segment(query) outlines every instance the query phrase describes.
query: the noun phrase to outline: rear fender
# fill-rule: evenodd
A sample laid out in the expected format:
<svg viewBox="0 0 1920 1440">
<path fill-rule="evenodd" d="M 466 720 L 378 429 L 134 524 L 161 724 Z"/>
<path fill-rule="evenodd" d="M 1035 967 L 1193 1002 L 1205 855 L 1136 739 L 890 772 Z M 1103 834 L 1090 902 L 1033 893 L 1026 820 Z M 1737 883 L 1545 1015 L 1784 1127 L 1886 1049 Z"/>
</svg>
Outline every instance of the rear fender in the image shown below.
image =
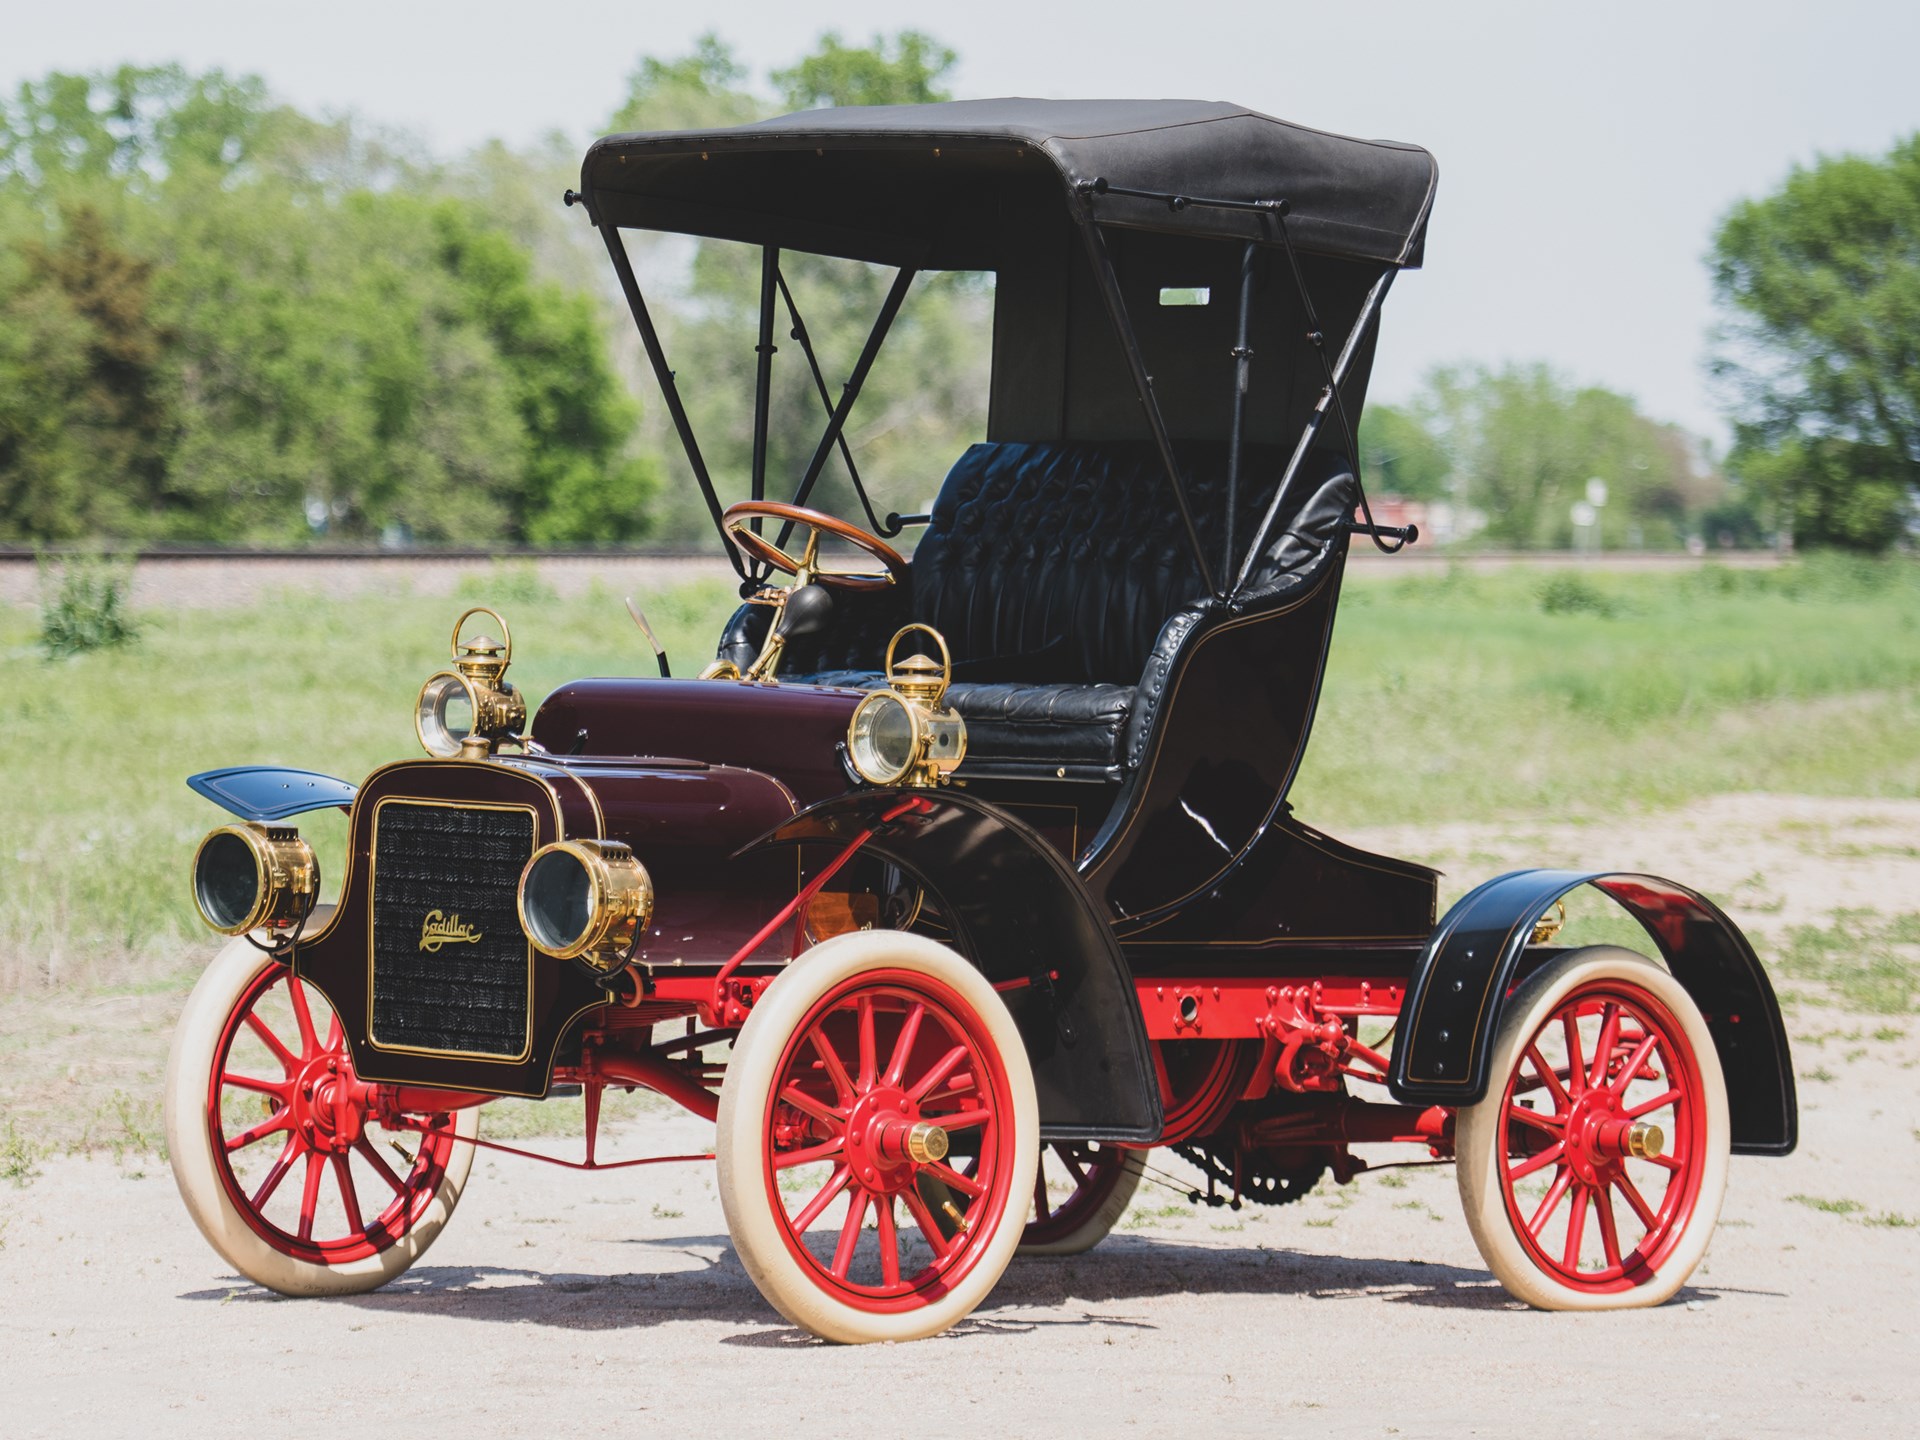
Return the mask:
<svg viewBox="0 0 1920 1440">
<path fill-rule="evenodd" d="M 1732 920 L 1703 896 L 1672 881 L 1642 874 L 1533 869 L 1508 873 L 1483 884 L 1455 904 L 1429 939 L 1412 978 L 1388 1081 L 1394 1097 L 1405 1103 L 1471 1105 L 1486 1096 L 1492 1038 L 1536 924 L 1551 906 L 1582 885 L 1591 885 L 1630 913 L 1652 936 L 1668 968 L 1700 1008 L 1715 1042 L 1728 1085 L 1732 1146 L 1736 1153 L 1785 1155 L 1797 1144 L 1797 1101 L 1784 1022 L 1769 980 L 1749 942 Z"/>
<path fill-rule="evenodd" d="M 999 987 L 1025 1042 L 1037 1089 L 1044 1137 L 1149 1143 L 1161 1134 L 1163 1114 L 1150 1051 L 1129 968 L 1105 922 L 1070 864 L 1034 830 L 1002 811 L 959 792 L 874 791 L 844 795 L 808 808 L 752 845 L 823 843 L 844 846 L 870 830 L 874 833 L 862 850 L 897 866 L 930 893 L 954 933 L 955 947 Z M 908 793 L 917 794 L 926 807 L 890 820 L 882 818 Z"/>
</svg>

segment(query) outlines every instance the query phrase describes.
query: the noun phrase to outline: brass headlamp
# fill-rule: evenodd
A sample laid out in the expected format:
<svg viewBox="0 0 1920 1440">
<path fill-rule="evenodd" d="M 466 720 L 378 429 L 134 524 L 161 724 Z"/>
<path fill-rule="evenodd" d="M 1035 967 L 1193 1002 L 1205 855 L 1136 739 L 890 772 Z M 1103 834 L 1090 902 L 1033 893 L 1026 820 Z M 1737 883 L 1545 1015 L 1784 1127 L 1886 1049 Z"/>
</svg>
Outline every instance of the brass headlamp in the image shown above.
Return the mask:
<svg viewBox="0 0 1920 1440">
<path fill-rule="evenodd" d="M 901 628 L 888 643 L 885 659 L 887 689 L 868 695 L 855 709 L 848 724 L 847 755 L 855 772 L 869 784 L 926 787 L 943 784 L 964 759 L 967 745 L 966 724 L 959 714 L 942 703 L 951 682 L 951 657 L 943 637 L 930 626 L 916 623 Z M 893 656 L 902 638 L 914 630 L 932 636 L 942 654 L 939 662 L 918 653 L 896 664 Z"/>
<path fill-rule="evenodd" d="M 198 911 L 207 925 L 223 934 L 238 935 L 262 928 L 276 932 L 292 930 L 305 921 L 316 903 L 320 885 L 320 869 L 312 848 L 293 827 L 248 823 L 217 828 L 203 839 L 192 862 L 193 892 Z"/>
<path fill-rule="evenodd" d="M 423 686 L 416 705 L 416 732 L 428 754 L 441 758 L 484 759 L 501 740 L 517 738 L 527 719 L 525 699 L 504 677 L 511 659 L 511 634 L 503 617 L 487 607 L 473 607 L 458 617 L 452 635 L 453 668 L 436 673 Z M 486 614 L 499 624 L 502 640 L 482 634 L 463 643 L 460 631 L 474 614 Z"/>
<path fill-rule="evenodd" d="M 566 840 L 544 846 L 531 858 L 519 881 L 517 903 L 521 926 L 535 949 L 557 959 L 577 959 L 604 975 L 621 969 L 630 959 L 638 937 L 652 918 L 655 894 L 651 878 L 628 846 L 618 841 Z"/>
</svg>

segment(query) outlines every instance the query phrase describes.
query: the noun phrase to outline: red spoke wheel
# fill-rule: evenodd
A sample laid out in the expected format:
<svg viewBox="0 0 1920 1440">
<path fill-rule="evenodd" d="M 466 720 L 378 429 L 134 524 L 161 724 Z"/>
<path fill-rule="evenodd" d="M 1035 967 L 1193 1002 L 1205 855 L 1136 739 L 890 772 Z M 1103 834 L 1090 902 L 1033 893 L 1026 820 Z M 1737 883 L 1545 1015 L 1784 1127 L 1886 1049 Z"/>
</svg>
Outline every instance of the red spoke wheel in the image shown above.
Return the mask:
<svg viewBox="0 0 1920 1440">
<path fill-rule="evenodd" d="M 1457 1128 L 1458 1181 L 1469 1224 L 1492 1273 L 1515 1297 L 1544 1309 L 1609 1309 L 1654 1305 L 1672 1296 L 1699 1264 L 1715 1226 L 1725 1186 L 1730 1136 L 1724 1082 L 1714 1043 L 1695 1004 L 1667 970 L 1634 952 L 1603 946 L 1572 951 L 1556 959 L 1514 991 L 1494 1042 L 1487 1099 L 1460 1112 Z"/>
<path fill-rule="evenodd" d="M 969 1314 L 989 1293 L 1015 1252 L 1033 1195 L 1039 1146 L 1037 1103 L 1024 1046 L 1003 1003 L 979 972 L 950 950 L 922 936 L 871 930 L 835 937 L 814 947 L 767 991 L 740 1031 L 721 1091 L 716 1149 L 721 1199 L 741 1263 L 769 1302 L 792 1322 L 824 1338 L 845 1343 L 916 1339 L 941 1332 Z M 949 1162 L 956 1155 L 977 1157 L 969 1174 Z"/>
<path fill-rule="evenodd" d="M 404 1272 L 438 1236 L 457 1202 L 471 1165 L 478 1111 L 466 1110 L 441 1118 L 426 1131 L 387 1131 L 374 1119 L 354 1075 L 342 1031 L 322 994 L 241 940 L 226 945 L 193 990 L 176 1030 L 167 1073 L 166 1122 L 171 1164 L 186 1207 L 214 1249 L 247 1279 L 290 1296 L 356 1293 L 376 1288 Z"/>
<path fill-rule="evenodd" d="M 1033 1211 L 1022 1238 L 1018 1253 L 1033 1256 L 1063 1256 L 1084 1253 L 1104 1239 L 1125 1211 L 1140 1183 L 1148 1152 L 1095 1143 L 1051 1142 L 1043 1145 L 1034 1190 Z"/>
</svg>

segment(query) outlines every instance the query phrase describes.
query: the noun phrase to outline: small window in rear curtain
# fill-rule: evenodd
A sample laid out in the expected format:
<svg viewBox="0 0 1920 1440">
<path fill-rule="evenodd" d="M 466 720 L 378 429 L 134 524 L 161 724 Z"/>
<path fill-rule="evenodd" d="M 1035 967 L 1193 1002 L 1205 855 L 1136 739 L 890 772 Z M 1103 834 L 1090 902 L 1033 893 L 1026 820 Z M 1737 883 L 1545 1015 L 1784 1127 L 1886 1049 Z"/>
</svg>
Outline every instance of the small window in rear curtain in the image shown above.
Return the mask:
<svg viewBox="0 0 1920 1440">
<path fill-rule="evenodd" d="M 1159 304 L 1163 307 L 1204 307 L 1210 304 L 1210 287 L 1185 287 L 1162 287 L 1159 291 Z"/>
</svg>

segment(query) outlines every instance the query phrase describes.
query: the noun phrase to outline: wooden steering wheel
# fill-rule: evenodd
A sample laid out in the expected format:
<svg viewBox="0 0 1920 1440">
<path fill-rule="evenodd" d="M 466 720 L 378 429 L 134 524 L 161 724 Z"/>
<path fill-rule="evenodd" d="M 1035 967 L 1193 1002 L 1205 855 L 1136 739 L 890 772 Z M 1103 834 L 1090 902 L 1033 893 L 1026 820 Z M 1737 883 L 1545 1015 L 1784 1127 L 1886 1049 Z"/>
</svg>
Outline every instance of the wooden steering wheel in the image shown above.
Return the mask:
<svg viewBox="0 0 1920 1440">
<path fill-rule="evenodd" d="M 879 591 L 907 579 L 907 560 L 875 535 L 837 517 L 805 507 L 780 502 L 748 500 L 731 505 L 722 516 L 723 534 L 746 556 L 796 577 L 801 583 L 813 582 L 850 591 Z M 846 572 L 820 569 L 817 550 L 823 533 L 850 544 L 882 563 L 882 572 Z M 758 517 L 809 526 L 806 545 L 797 559 L 766 537 L 749 528 L 749 522 Z"/>
</svg>

